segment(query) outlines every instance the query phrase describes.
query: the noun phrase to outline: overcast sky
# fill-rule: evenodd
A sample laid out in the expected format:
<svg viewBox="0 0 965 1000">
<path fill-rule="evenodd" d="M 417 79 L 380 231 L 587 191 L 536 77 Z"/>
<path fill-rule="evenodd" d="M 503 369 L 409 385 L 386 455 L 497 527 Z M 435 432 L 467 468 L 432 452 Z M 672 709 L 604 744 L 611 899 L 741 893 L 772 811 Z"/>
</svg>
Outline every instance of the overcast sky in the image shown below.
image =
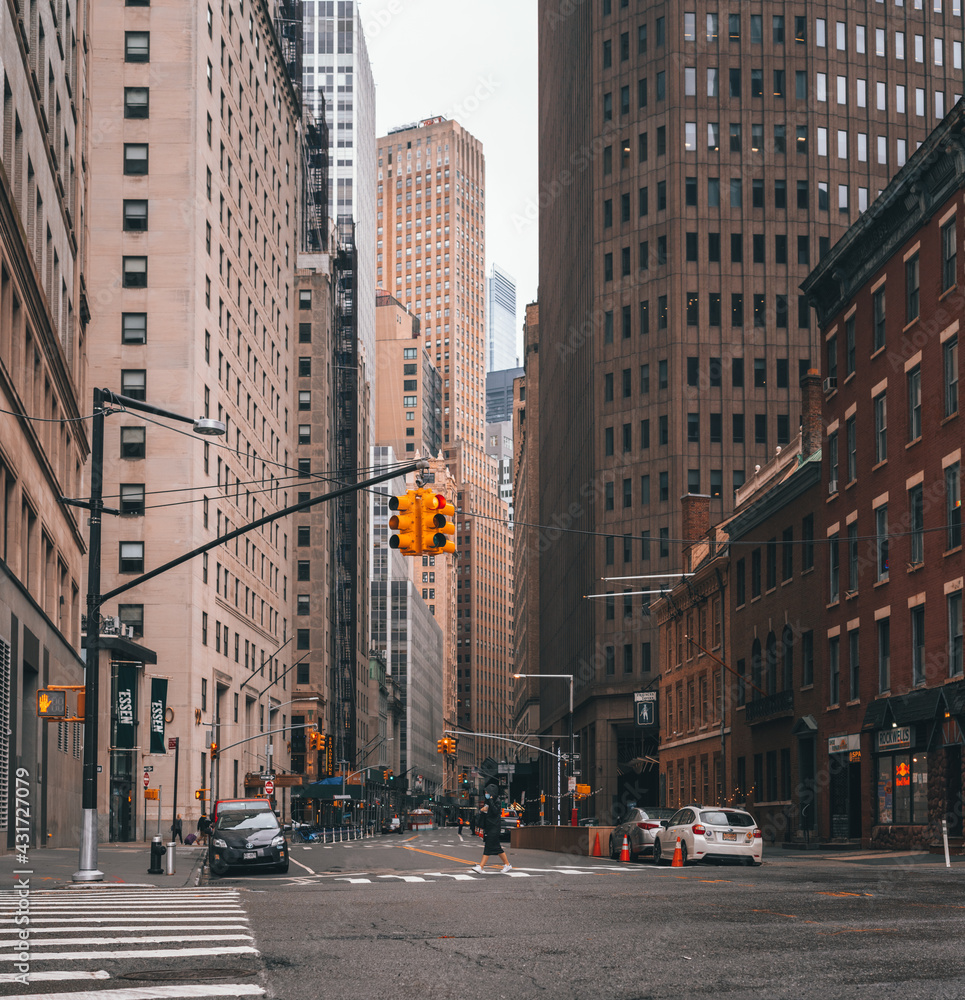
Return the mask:
<svg viewBox="0 0 965 1000">
<path fill-rule="evenodd" d="M 526 303 L 536 300 L 538 273 L 536 220 L 532 207 L 537 191 L 537 97 L 536 0 L 486 0 L 480 4 L 461 0 L 364 0 L 359 6 L 375 80 L 377 134 L 382 137 L 390 128 L 440 114 L 456 120 L 482 142 L 486 163 L 486 272 L 495 262 L 515 278 L 517 287 L 517 327 L 521 324 Z"/>
</svg>

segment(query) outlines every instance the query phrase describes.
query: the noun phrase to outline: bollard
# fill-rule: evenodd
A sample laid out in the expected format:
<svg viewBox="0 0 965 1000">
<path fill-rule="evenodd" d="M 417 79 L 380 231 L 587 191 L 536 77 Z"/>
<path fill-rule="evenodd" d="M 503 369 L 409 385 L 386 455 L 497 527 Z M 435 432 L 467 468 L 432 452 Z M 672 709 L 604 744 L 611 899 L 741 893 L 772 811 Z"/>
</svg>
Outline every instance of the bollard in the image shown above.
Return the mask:
<svg viewBox="0 0 965 1000">
<path fill-rule="evenodd" d="M 166 875 L 173 875 L 176 873 L 175 862 L 175 842 L 173 840 L 167 844 L 166 851 Z"/>
<path fill-rule="evenodd" d="M 151 859 L 151 866 L 148 870 L 148 874 L 164 874 L 161 864 L 165 852 L 161 836 L 154 836 L 150 845 Z"/>
</svg>

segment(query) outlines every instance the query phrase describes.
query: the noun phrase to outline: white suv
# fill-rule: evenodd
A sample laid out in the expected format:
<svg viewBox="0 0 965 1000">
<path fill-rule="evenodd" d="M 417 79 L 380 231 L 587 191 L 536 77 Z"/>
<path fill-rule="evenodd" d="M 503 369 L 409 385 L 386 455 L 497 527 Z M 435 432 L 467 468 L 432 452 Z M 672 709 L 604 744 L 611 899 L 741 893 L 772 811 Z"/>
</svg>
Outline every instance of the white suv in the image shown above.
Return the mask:
<svg viewBox="0 0 965 1000">
<path fill-rule="evenodd" d="M 655 864 L 670 863 L 679 838 L 683 862 L 725 858 L 742 860 L 746 864 L 758 865 L 762 864 L 763 846 L 762 834 L 752 815 L 744 810 L 735 808 L 692 805 L 679 810 L 668 820 L 661 821 L 661 829 L 656 832 L 653 851 Z"/>
</svg>

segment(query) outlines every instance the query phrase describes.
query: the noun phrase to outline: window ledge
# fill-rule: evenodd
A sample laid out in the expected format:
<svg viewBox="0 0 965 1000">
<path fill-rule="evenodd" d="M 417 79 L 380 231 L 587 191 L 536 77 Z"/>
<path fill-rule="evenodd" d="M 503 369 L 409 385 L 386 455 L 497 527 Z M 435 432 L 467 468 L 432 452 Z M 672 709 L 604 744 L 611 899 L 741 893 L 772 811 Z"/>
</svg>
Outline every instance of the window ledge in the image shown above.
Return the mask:
<svg viewBox="0 0 965 1000">
<path fill-rule="evenodd" d="M 828 705 L 825 710 L 827 712 L 839 710 L 840 706 L 839 703 L 833 703 L 835 704 Z"/>
<path fill-rule="evenodd" d="M 860 697 L 855 699 L 850 700 L 846 703 L 846 707 L 852 707 L 860 704 Z"/>
<path fill-rule="evenodd" d="M 813 565 L 803 569 L 802 568 L 801 575 L 804 576 L 813 572 L 815 567 Z"/>
<path fill-rule="evenodd" d="M 826 609 L 831 609 L 837 607 L 840 603 L 840 598 L 835 598 L 826 605 Z"/>
<path fill-rule="evenodd" d="M 938 301 L 941 301 L 946 297 L 955 292 L 957 287 L 957 283 L 954 283 L 946 289 L 940 294 Z"/>
<path fill-rule="evenodd" d="M 870 356 L 870 359 L 873 359 L 882 354 L 886 349 L 887 345 L 885 344 L 873 351 Z"/>
<path fill-rule="evenodd" d="M 906 323 L 902 330 L 903 335 L 912 328 L 917 325 L 920 321 L 920 311 L 918 316 L 917 315 Z"/>
<path fill-rule="evenodd" d="M 942 419 L 939 426 L 943 426 L 947 423 L 958 417 L 959 411 L 957 410 Z"/>
<path fill-rule="evenodd" d="M 801 685 L 800 691 L 809 691 L 813 689 L 813 683 L 805 685 Z"/>
<path fill-rule="evenodd" d="M 876 471 L 881 468 L 887 465 L 888 460 L 889 459 L 885 458 L 872 466 L 872 471 Z"/>
<path fill-rule="evenodd" d="M 905 448 L 906 450 L 911 448 L 917 444 L 921 442 L 922 438 L 919 434 L 919 436 L 910 441 L 905 444 Z"/>
<path fill-rule="evenodd" d="M 853 371 L 847 375 L 844 379 L 842 384 L 846 384 L 855 378 L 856 372 Z"/>
<path fill-rule="evenodd" d="M 845 484 L 845 490 L 849 490 L 857 483 L 857 479 L 855 477 Z"/>
<path fill-rule="evenodd" d="M 908 564 L 907 571 L 910 574 L 922 569 L 924 565 L 923 561 Z"/>
<path fill-rule="evenodd" d="M 884 577 L 874 583 L 873 587 L 876 589 L 883 586 L 888 584 L 889 580 L 889 577 Z"/>
<path fill-rule="evenodd" d="M 947 557 L 951 555 L 958 554 L 962 552 L 962 544 L 947 550 L 943 553 L 943 557 Z"/>
</svg>

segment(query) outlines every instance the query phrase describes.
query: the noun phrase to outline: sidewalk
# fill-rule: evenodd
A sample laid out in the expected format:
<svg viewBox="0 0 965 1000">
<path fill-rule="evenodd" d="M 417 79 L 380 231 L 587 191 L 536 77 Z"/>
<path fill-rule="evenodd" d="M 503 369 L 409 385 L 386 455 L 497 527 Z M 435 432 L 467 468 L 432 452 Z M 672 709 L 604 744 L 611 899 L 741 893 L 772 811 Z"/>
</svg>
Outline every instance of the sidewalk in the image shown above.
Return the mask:
<svg viewBox="0 0 965 1000">
<path fill-rule="evenodd" d="M 208 850 L 177 844 L 175 848 L 175 875 L 150 875 L 147 870 L 151 866 L 150 841 L 98 844 L 97 866 L 104 876 L 101 882 L 73 882 L 71 875 L 78 869 L 78 848 L 30 849 L 28 865 L 23 866 L 15 853 L 0 855 L 0 889 L 12 888 L 20 878 L 28 878 L 31 888 L 35 890 L 90 885 L 130 885 L 184 888 L 196 886 L 199 881 L 203 862 Z M 166 869 L 166 861 L 162 860 L 162 868 Z"/>
</svg>

